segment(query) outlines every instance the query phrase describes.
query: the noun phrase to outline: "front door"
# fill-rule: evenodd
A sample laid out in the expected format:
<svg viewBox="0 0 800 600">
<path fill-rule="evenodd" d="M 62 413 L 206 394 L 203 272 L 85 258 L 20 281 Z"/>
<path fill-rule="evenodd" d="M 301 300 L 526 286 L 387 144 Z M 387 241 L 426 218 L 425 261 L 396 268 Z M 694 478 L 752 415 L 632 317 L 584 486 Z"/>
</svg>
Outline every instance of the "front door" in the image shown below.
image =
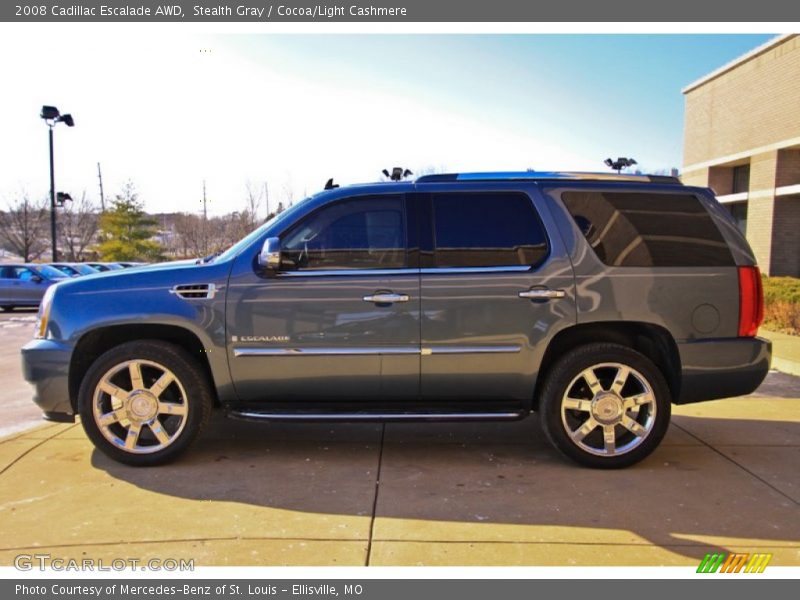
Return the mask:
<svg viewBox="0 0 800 600">
<path fill-rule="evenodd" d="M 37 274 L 31 269 L 27 267 L 14 267 L 17 279 L 14 288 L 15 301 L 21 305 L 34 306 L 38 304 L 42 297 L 46 286 L 43 282 L 42 277 Z"/>
<path fill-rule="evenodd" d="M 532 398 L 538 367 L 547 342 L 558 329 L 576 322 L 573 269 L 558 237 L 546 232 L 555 230 L 545 210 L 537 204 L 538 193 L 535 188 L 524 191 L 501 184 L 496 189 L 447 189 L 447 184 L 420 184 L 418 188 L 430 227 L 423 227 L 421 278 L 422 314 L 421 396 L 427 401 L 518 401 L 524 403 Z"/>
<path fill-rule="evenodd" d="M 419 397 L 420 328 L 419 323 L 419 270 L 408 263 L 405 197 L 401 194 L 350 197 L 330 202 L 309 214 L 281 234 L 282 265 L 279 274 L 268 277 L 255 266 L 232 275 L 228 289 L 227 324 L 231 372 L 238 395 L 244 401 L 324 400 L 347 401 L 407 400 Z"/>
</svg>

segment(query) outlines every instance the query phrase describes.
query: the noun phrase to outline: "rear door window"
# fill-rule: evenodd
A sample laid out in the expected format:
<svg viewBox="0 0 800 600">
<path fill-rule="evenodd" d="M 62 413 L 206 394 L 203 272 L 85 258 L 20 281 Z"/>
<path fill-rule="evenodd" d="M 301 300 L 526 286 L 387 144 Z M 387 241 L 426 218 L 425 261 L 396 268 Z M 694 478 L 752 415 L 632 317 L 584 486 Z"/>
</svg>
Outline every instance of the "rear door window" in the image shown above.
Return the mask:
<svg viewBox="0 0 800 600">
<path fill-rule="evenodd" d="M 562 193 L 561 198 L 577 225 L 600 260 L 608 266 L 642 267 L 733 266 L 734 261 L 728 246 L 710 215 L 697 197 L 691 194 L 630 192 L 568 191 Z"/>
<path fill-rule="evenodd" d="M 438 268 L 535 266 L 545 258 L 548 252 L 547 238 L 543 227 L 530 198 L 525 194 L 513 192 L 469 193 L 433 193 L 432 199 L 434 245 L 434 265 Z"/>
</svg>

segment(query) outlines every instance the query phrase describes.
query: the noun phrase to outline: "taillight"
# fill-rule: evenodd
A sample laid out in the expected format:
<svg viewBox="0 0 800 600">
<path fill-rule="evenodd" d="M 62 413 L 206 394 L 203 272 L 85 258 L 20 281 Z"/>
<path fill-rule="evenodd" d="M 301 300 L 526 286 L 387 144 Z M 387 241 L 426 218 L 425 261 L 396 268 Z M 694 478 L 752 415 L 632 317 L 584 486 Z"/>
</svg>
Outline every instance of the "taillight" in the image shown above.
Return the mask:
<svg viewBox="0 0 800 600">
<path fill-rule="evenodd" d="M 739 288 L 739 324 L 738 333 L 739 337 L 754 337 L 763 319 L 763 292 L 760 272 L 758 266 L 739 266 L 738 270 Z"/>
</svg>

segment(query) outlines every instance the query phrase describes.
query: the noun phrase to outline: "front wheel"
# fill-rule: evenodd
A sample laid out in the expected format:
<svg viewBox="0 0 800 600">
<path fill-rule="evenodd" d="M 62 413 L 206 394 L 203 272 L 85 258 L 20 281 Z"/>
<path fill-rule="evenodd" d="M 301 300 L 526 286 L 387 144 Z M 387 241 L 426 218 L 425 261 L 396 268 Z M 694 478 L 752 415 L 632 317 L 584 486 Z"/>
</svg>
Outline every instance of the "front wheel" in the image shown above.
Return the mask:
<svg viewBox="0 0 800 600">
<path fill-rule="evenodd" d="M 541 419 L 544 432 L 553 445 L 565 455 L 583 465 L 598 468 L 617 468 L 629 466 L 644 459 L 659 445 L 669 425 L 671 404 L 670 390 L 660 370 L 648 358 L 632 349 L 621 345 L 606 343 L 595 343 L 576 348 L 557 361 L 547 375 L 541 397 Z"/>
<path fill-rule="evenodd" d="M 82 382 L 78 399 L 82 425 L 88 436 L 98 449 L 116 461 L 135 466 L 147 466 L 165 463 L 173 459 L 186 449 L 208 420 L 212 407 L 212 401 L 205 374 L 186 352 L 177 346 L 156 340 L 125 343 L 106 352 L 92 364 Z"/>
</svg>

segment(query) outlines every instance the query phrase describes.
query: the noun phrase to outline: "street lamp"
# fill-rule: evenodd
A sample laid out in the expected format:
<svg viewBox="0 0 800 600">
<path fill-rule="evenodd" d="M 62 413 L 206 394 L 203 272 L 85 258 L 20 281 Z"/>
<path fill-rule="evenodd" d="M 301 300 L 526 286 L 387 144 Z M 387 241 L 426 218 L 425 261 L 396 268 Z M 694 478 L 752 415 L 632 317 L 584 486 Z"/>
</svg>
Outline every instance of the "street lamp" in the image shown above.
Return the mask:
<svg viewBox="0 0 800 600">
<path fill-rule="evenodd" d="M 74 122 L 73 117 L 69 114 L 61 115 L 58 109 L 53 106 L 43 106 L 41 110 L 40 117 L 47 123 L 49 130 L 49 153 L 50 175 L 50 201 L 51 223 L 52 259 L 54 262 L 58 260 L 57 255 L 56 211 L 56 197 L 54 175 L 53 129 L 57 123 L 61 122 L 65 123 L 68 127 L 74 127 Z M 64 202 L 59 197 L 61 207 Z"/>
</svg>

